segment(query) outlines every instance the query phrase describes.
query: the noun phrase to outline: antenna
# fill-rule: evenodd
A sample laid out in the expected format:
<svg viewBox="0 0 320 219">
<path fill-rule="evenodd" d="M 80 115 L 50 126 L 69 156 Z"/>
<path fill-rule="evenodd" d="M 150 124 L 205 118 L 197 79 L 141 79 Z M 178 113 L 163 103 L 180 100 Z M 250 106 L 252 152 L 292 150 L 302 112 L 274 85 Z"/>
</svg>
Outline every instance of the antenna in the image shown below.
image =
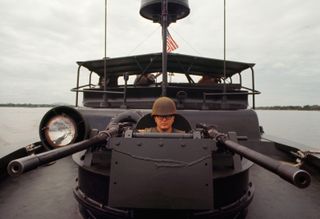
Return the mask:
<svg viewBox="0 0 320 219">
<path fill-rule="evenodd" d="M 100 104 L 104 107 L 106 107 L 110 104 L 108 104 L 107 89 L 107 0 L 105 0 L 105 13 L 104 18 L 105 16 L 105 20 L 104 25 L 105 23 L 104 32 L 104 66 L 103 73 L 104 71 L 103 79 L 104 77 L 103 85 L 104 83 L 103 90 L 104 90 L 103 97 L 103 102 Z"/>
<path fill-rule="evenodd" d="M 104 33 L 104 56 L 106 59 L 107 51 L 107 0 L 105 0 L 105 17 L 104 15 L 105 19 L 105 23 L 103 24 L 105 24 Z"/>
<path fill-rule="evenodd" d="M 226 0 L 224 0 L 224 53 L 223 68 L 224 80 L 223 93 L 223 97 L 222 99 L 224 103 L 226 100 Z"/>
</svg>

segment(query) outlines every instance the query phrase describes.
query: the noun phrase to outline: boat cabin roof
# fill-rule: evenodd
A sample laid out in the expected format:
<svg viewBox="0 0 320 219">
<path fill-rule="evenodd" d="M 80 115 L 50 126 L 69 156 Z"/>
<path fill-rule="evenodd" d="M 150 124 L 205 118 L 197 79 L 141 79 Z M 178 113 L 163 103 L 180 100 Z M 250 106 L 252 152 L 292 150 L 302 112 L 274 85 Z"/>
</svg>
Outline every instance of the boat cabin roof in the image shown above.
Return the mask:
<svg viewBox="0 0 320 219">
<path fill-rule="evenodd" d="M 253 88 L 242 86 L 242 71 L 249 69 L 252 74 L 252 85 L 254 85 L 253 76 L 253 63 L 248 63 L 186 55 L 174 53 L 168 53 L 167 60 L 167 72 L 176 74 L 171 74 L 169 79 L 163 87 L 162 77 L 156 78 L 162 74 L 162 53 L 153 53 L 148 54 L 84 61 L 77 62 L 79 66 L 77 80 L 77 86 L 71 90 L 77 92 L 76 97 L 76 107 L 78 104 L 78 93 L 83 91 L 83 105 L 87 107 L 103 107 L 116 108 L 123 107 L 133 109 L 151 109 L 154 99 L 162 95 L 166 95 L 178 103 L 177 108 L 182 109 L 246 109 L 248 105 L 248 95 L 252 95 L 254 104 L 254 95 L 259 93 Z M 80 72 L 81 67 L 88 69 L 90 71 L 88 84 L 82 85 L 79 84 Z M 96 73 L 100 78 L 93 77 L 91 73 Z M 106 70 L 107 80 L 104 80 L 104 72 Z M 226 75 L 224 75 L 224 66 L 226 66 Z M 232 76 L 237 74 L 239 76 L 233 79 Z M 210 76 L 208 77 L 200 77 L 198 76 Z M 148 77 L 141 77 L 144 75 Z M 187 77 L 180 77 L 184 75 Z"/>
<path fill-rule="evenodd" d="M 108 75 L 120 76 L 127 72 L 129 75 L 138 74 L 144 74 L 162 71 L 162 53 L 154 53 L 150 54 L 138 55 L 124 57 L 112 58 L 106 58 L 106 71 Z M 199 75 L 209 75 L 217 77 L 224 77 L 224 60 L 193 56 L 174 53 L 168 53 L 167 72 L 178 72 Z M 239 73 L 248 68 L 252 68 L 255 64 L 249 63 L 230 61 L 226 61 L 226 77 L 230 77 L 235 74 Z M 80 61 L 76 63 L 81 66 L 85 67 L 90 71 L 97 73 L 99 76 L 103 76 L 104 72 L 104 59 L 98 59 L 100 60 Z"/>
</svg>

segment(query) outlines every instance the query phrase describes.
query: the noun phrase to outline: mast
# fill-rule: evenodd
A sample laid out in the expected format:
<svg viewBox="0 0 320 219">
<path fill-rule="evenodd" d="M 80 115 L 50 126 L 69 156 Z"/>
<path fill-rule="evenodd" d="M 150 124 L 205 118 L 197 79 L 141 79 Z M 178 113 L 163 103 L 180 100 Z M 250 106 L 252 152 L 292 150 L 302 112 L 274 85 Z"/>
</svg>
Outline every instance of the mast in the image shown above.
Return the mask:
<svg viewBox="0 0 320 219">
<path fill-rule="evenodd" d="M 162 2 L 161 13 L 161 17 L 162 35 L 162 96 L 166 96 L 167 92 L 167 69 L 167 35 L 168 17 L 168 2 L 167 0 L 163 0 Z"/>
<path fill-rule="evenodd" d="M 167 76 L 167 37 L 168 33 L 167 28 L 169 25 L 171 23 L 184 18 L 189 15 L 190 11 L 188 0 L 141 0 L 141 5 L 140 12 L 141 16 L 149 20 L 151 20 L 155 23 L 159 23 L 162 27 L 162 86 L 162 91 L 161 95 L 166 97 L 167 93 L 167 85 L 168 81 Z"/>
</svg>

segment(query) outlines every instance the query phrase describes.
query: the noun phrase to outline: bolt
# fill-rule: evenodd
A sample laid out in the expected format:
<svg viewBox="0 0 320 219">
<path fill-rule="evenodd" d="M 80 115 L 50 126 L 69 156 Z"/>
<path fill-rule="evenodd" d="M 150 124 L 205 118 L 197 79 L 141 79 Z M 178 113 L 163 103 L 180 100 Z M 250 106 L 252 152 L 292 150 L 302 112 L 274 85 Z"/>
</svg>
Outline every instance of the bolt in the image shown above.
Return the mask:
<svg viewBox="0 0 320 219">
<path fill-rule="evenodd" d="M 205 150 L 207 150 L 209 148 L 206 146 L 201 147 Z"/>
</svg>

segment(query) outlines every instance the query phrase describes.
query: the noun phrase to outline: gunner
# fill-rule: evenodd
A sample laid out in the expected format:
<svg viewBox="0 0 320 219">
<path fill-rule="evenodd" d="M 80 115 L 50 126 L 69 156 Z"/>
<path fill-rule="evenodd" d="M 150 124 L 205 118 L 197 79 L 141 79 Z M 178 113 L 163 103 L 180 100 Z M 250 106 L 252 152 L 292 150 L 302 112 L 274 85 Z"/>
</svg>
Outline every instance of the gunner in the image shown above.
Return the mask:
<svg viewBox="0 0 320 219">
<path fill-rule="evenodd" d="M 174 128 L 173 124 L 175 120 L 176 111 L 176 107 L 175 102 L 171 99 L 167 97 L 161 97 L 157 99 L 156 99 L 153 104 L 151 116 L 152 116 L 156 124 L 156 127 L 146 128 L 138 131 L 147 132 L 170 133 L 181 133 L 185 132 Z"/>
</svg>

